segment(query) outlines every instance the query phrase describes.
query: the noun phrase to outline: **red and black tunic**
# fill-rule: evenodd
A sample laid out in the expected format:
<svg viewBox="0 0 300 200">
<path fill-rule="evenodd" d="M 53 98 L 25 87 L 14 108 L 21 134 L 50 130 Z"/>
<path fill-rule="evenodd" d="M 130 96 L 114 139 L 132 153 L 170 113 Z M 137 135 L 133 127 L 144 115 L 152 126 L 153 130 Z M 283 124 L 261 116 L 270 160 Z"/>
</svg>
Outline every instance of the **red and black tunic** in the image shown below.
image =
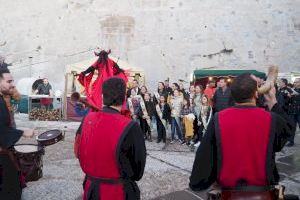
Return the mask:
<svg viewBox="0 0 300 200">
<path fill-rule="evenodd" d="M 8 154 L 3 151 L 3 149 L 8 149 L 14 146 L 23 134 L 23 131 L 13 128 L 12 128 L 11 124 L 10 115 L 2 95 L 0 95 L 0 199 L 21 199 L 22 187 L 20 180 L 20 173 L 16 167 L 14 162 L 10 158 Z"/>
<path fill-rule="evenodd" d="M 78 155 L 81 167 L 86 176 L 84 183 L 84 200 L 92 199 L 111 200 L 140 199 L 140 194 L 139 189 L 135 181 L 140 180 L 143 174 L 146 160 L 146 150 L 142 131 L 137 123 L 120 114 L 119 112 L 109 107 L 104 107 L 102 111 L 89 113 L 85 118 L 76 139 L 81 141 L 77 144 L 77 148 L 79 148 Z"/>
<path fill-rule="evenodd" d="M 260 108 L 247 106 L 242 107 L 238 106 L 226 109 L 216 114 L 211 122 L 208 126 L 207 132 L 196 154 L 189 185 L 192 190 L 202 190 L 206 189 L 216 181 L 223 187 L 228 188 L 235 188 L 241 186 L 265 186 L 278 184 L 279 176 L 275 162 L 275 152 L 279 152 L 284 146 L 291 132 L 292 125 L 288 122 L 288 117 L 280 108 L 277 104 L 272 108 L 272 112 L 268 112 Z"/>
</svg>

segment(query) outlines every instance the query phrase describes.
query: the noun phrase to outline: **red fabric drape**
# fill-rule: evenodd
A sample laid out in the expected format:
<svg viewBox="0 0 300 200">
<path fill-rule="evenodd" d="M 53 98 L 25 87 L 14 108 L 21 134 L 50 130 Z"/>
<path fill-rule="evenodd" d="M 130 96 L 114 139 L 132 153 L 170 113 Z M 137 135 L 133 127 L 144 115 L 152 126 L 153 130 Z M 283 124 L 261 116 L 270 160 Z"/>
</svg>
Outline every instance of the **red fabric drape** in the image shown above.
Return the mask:
<svg viewBox="0 0 300 200">
<path fill-rule="evenodd" d="M 78 79 L 80 83 L 84 86 L 87 97 L 87 101 L 92 105 L 100 109 L 102 108 L 102 85 L 104 81 L 112 77 L 118 77 L 124 80 L 127 85 L 128 80 L 126 74 L 123 72 L 116 74 L 118 70 L 114 67 L 115 63 L 114 61 L 109 58 L 108 59 L 106 63 L 101 63 L 97 60 L 92 66 L 93 67 L 97 70 L 98 70 L 98 76 L 96 80 L 92 83 L 92 79 L 93 75 L 91 72 L 89 75 L 85 76 L 81 73 Z M 126 103 L 124 103 L 123 108 L 122 110 L 126 109 Z"/>
</svg>

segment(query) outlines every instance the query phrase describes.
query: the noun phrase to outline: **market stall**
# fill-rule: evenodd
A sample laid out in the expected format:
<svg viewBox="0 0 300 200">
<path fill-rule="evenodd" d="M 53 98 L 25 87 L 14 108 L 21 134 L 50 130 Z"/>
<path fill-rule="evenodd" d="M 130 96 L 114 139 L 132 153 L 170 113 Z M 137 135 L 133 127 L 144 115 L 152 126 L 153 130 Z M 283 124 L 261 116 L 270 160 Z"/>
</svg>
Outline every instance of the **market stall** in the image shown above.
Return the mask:
<svg viewBox="0 0 300 200">
<path fill-rule="evenodd" d="M 205 87 L 210 80 L 215 80 L 216 82 L 221 78 L 225 78 L 229 85 L 233 78 L 244 73 L 250 73 L 256 76 L 261 78 L 265 78 L 266 76 L 266 74 L 265 73 L 254 70 L 195 70 L 193 73 L 193 83 L 195 84 L 199 84 L 203 86 L 205 89 Z"/>
<path fill-rule="evenodd" d="M 74 75 L 79 73 L 85 70 L 90 66 L 96 61 L 97 57 L 92 57 L 94 58 L 89 59 L 76 63 L 67 65 L 65 69 L 65 85 L 64 108 L 64 117 L 66 120 L 75 121 L 79 121 L 83 118 L 77 115 L 74 110 L 75 106 L 75 102 L 71 102 L 71 97 L 72 93 L 77 92 L 81 95 L 81 98 L 85 98 L 84 89 L 77 80 L 77 79 Z M 145 82 L 145 73 L 143 69 L 134 66 L 124 61 L 115 58 L 110 56 L 110 58 L 116 62 L 120 67 L 121 68 L 125 70 L 129 73 L 129 83 L 128 87 L 130 87 L 130 83 L 131 83 L 133 79 L 138 79 L 142 86 Z M 97 74 L 93 75 L 97 77 Z"/>
</svg>

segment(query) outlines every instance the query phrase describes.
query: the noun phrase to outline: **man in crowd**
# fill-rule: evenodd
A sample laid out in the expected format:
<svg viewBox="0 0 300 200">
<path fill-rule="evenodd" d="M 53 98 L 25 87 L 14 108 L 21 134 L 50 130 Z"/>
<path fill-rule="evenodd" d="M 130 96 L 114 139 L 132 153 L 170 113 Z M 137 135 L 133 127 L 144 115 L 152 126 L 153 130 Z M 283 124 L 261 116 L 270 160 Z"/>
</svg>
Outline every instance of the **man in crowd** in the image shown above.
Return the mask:
<svg viewBox="0 0 300 200">
<path fill-rule="evenodd" d="M 34 94 L 45 95 L 51 95 L 53 94 L 52 90 L 52 86 L 49 83 L 48 79 L 46 78 L 43 79 L 43 84 L 40 84 L 34 92 Z"/>
<path fill-rule="evenodd" d="M 282 78 L 278 80 L 278 89 L 277 98 L 278 104 L 283 110 L 283 111 L 287 113 L 291 122 L 294 123 L 294 119 L 294 115 L 290 113 L 290 109 L 291 99 L 293 92 L 293 90 L 292 89 L 288 87 L 288 83 L 287 79 L 283 78 Z M 286 145 L 289 147 L 293 146 L 294 144 L 294 138 L 296 130 L 296 128 L 295 124 L 293 124 L 292 134 L 288 140 L 290 142 Z"/>
<path fill-rule="evenodd" d="M 233 105 L 233 100 L 231 94 L 230 88 L 227 85 L 227 84 L 224 77 L 219 80 L 219 86 L 220 86 L 216 91 L 213 97 L 213 100 L 215 112 L 217 112 L 222 111 L 222 110 L 227 108 Z"/>
<path fill-rule="evenodd" d="M 291 98 L 291 104 L 290 113 L 293 117 L 295 122 L 295 130 L 297 126 L 297 123 L 299 128 L 300 128 L 300 78 L 296 78 L 294 82 L 294 91 Z"/>
<path fill-rule="evenodd" d="M 168 95 L 172 94 L 172 89 L 169 84 L 169 79 L 167 79 L 164 81 L 165 89 L 166 90 Z"/>
<path fill-rule="evenodd" d="M 125 100 L 126 92 L 126 84 L 121 78 L 110 78 L 104 82 L 102 87 L 104 108 L 99 112 L 90 112 L 85 118 L 77 133 L 75 145 L 79 148 L 75 151 L 80 162 L 81 167 L 86 176 L 84 183 L 84 200 L 90 199 L 113 200 L 133 200 L 140 199 L 140 191 L 135 181 L 140 180 L 143 176 L 146 158 L 146 149 L 142 131 L 138 123 L 120 114 L 122 106 Z"/>
<path fill-rule="evenodd" d="M 215 93 L 216 89 L 215 88 L 216 86 L 214 85 L 216 85 L 214 80 L 210 80 L 208 83 L 208 86 L 205 88 L 204 93 L 208 98 L 211 106 L 212 100 L 213 102 L 213 97 Z"/>
<path fill-rule="evenodd" d="M 189 185 L 192 190 L 202 190 L 206 189 L 216 182 L 228 191 L 251 192 L 247 195 L 255 194 L 255 192 L 262 191 L 265 195 L 269 195 L 269 186 L 278 184 L 279 180 L 279 176 L 275 162 L 275 153 L 281 151 L 291 134 L 292 125 L 288 122 L 288 117 L 284 111 L 278 106 L 275 94 L 274 86 L 265 96 L 267 106 L 271 112 L 265 111 L 264 109 L 256 107 L 256 100 L 258 95 L 257 88 L 257 82 L 252 78 L 250 74 L 244 74 L 236 77 L 231 87 L 231 93 L 236 104 L 234 108 L 229 108 L 217 113 L 209 125 L 205 136 L 196 154 Z"/>
<path fill-rule="evenodd" d="M 137 95 L 140 95 L 141 93 L 141 89 L 139 88 L 139 84 L 137 80 L 135 78 L 132 83 L 132 88 L 130 88 L 127 92 L 127 98 L 129 98 L 131 96 L 132 92 L 133 89 L 135 91 L 133 92 Z"/>
<path fill-rule="evenodd" d="M 53 94 L 52 90 L 52 86 L 49 83 L 48 79 L 46 78 L 43 79 L 43 84 L 40 84 L 34 92 L 34 94 L 45 95 L 47 95 L 52 96 Z M 49 110 L 51 107 L 52 103 L 52 99 L 50 98 L 41 98 L 40 103 L 41 103 L 41 107 L 47 110 Z"/>
<path fill-rule="evenodd" d="M 22 187 L 20 180 L 20 172 L 15 158 L 13 153 L 11 149 L 19 139 L 21 136 L 28 137 L 32 137 L 34 134 L 34 130 L 30 129 L 22 131 L 12 127 L 10 114 L 3 98 L 4 95 L 10 95 L 15 88 L 14 81 L 12 76 L 7 68 L 0 68 L 0 199 L 21 199 Z"/>
</svg>

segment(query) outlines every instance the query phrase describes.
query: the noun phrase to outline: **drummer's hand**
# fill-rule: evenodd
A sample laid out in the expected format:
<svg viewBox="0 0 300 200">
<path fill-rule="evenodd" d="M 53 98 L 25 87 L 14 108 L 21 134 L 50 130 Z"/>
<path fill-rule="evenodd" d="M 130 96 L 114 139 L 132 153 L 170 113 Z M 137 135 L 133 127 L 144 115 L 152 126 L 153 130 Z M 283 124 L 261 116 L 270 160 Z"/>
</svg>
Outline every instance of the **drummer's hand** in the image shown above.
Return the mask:
<svg viewBox="0 0 300 200">
<path fill-rule="evenodd" d="M 36 133 L 37 132 L 33 129 L 26 129 L 28 130 L 24 130 L 23 135 L 24 137 L 28 138 L 32 138 Z"/>
</svg>

